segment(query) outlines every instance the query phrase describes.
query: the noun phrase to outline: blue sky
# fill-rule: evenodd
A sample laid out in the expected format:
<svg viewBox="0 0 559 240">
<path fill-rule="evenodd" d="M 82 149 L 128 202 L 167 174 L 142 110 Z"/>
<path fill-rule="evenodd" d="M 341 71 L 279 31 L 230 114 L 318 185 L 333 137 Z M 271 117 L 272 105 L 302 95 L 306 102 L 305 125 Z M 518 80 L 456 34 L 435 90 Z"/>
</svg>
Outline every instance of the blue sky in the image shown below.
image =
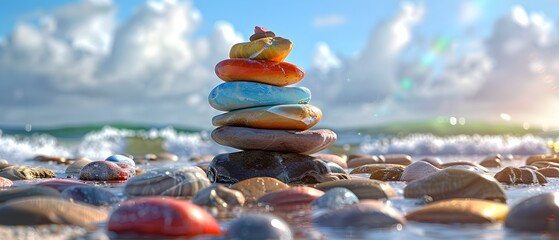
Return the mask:
<svg viewBox="0 0 559 240">
<path fill-rule="evenodd" d="M 301 85 L 309 87 L 313 93 L 312 103 L 322 108 L 325 115 L 322 125 L 338 127 L 372 125 L 390 121 L 402 121 L 430 118 L 512 121 L 525 125 L 548 125 L 557 121 L 558 114 L 550 113 L 549 107 L 559 107 L 559 60 L 550 53 L 559 48 L 557 37 L 559 10 L 557 0 L 522 1 L 304 1 L 288 0 L 277 3 L 258 3 L 246 0 L 234 1 L 197 0 L 191 1 L 92 1 L 48 1 L 31 0 L 5 2 L 0 14 L 0 55 L 0 106 L 6 114 L 0 117 L 0 125 L 59 125 L 91 122 L 129 121 L 204 127 L 209 128 L 209 119 L 220 112 L 211 110 L 204 97 L 219 82 L 211 71 L 214 64 L 227 56 L 228 48 L 236 42 L 247 41 L 255 25 L 261 25 L 294 42 L 294 49 L 286 60 L 302 67 L 308 73 Z M 525 92 L 518 97 L 515 92 Z"/>
</svg>

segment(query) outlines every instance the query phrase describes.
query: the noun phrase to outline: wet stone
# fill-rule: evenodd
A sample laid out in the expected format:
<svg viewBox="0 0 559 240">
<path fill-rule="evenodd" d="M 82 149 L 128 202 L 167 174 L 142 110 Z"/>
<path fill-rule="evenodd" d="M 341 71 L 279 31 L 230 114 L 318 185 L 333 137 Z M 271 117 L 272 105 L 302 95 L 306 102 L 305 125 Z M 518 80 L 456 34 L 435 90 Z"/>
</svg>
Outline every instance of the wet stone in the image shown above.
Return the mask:
<svg viewBox="0 0 559 240">
<path fill-rule="evenodd" d="M 80 172 L 83 167 L 88 164 L 92 162 L 91 160 L 87 159 L 80 159 L 75 161 L 66 168 L 65 173 L 68 174 L 72 175 L 77 174 L 78 176 Z"/>
<path fill-rule="evenodd" d="M 168 237 L 180 237 L 189 238 L 201 235 L 220 235 L 221 231 L 219 223 L 206 211 L 200 207 L 187 201 L 165 197 L 141 197 L 128 200 L 123 203 L 112 213 L 108 222 L 108 230 L 119 235 L 117 238 L 136 239 L 137 235 L 128 236 L 125 234 L 155 235 L 151 239 L 160 239 Z"/>
<path fill-rule="evenodd" d="M 423 161 L 418 161 L 413 163 L 406 167 L 406 169 L 404 170 L 400 179 L 402 181 L 410 182 L 417 179 L 433 174 L 439 171 L 440 171 L 440 169 L 433 165 L 427 162 Z"/>
<path fill-rule="evenodd" d="M 3 188 L 12 186 L 13 182 L 9 179 L 2 177 L 0 177 L 0 188 Z"/>
<path fill-rule="evenodd" d="M 285 153 L 261 151 L 254 150 L 252 151 L 246 151 L 217 155 L 212 161 L 208 167 L 207 173 L 211 182 L 230 184 L 234 184 L 243 180 L 255 177 L 273 177 L 285 183 L 316 183 L 335 180 L 339 178 L 331 177 L 330 170 L 326 164 L 319 159 L 310 156 L 292 153 Z"/>
<path fill-rule="evenodd" d="M 502 161 L 501 155 L 500 154 L 496 154 L 498 155 L 492 156 L 486 157 L 486 158 L 482 160 L 479 164 L 482 166 L 489 168 L 497 168 L 501 167 Z"/>
<path fill-rule="evenodd" d="M 340 187 L 346 188 L 353 192 L 360 200 L 371 199 L 383 199 L 396 197 L 397 195 L 396 191 L 392 187 L 386 183 L 381 181 L 366 179 L 350 179 L 346 180 L 333 181 L 322 183 L 315 185 L 315 189 L 316 188 L 323 191 L 327 191 L 333 188 Z"/>
<path fill-rule="evenodd" d="M 27 187 L 23 187 L 5 190 L 0 192 L 0 204 L 8 201 L 22 198 L 35 197 L 42 197 L 59 198 L 61 197 L 59 192 L 49 187 L 37 186 L 31 186 Z"/>
<path fill-rule="evenodd" d="M 543 168 L 536 170 L 540 173 L 546 177 L 551 178 L 559 178 L 559 168 L 555 167 L 545 167 L 547 168 Z"/>
<path fill-rule="evenodd" d="M 255 202 L 259 198 L 264 195 L 272 192 L 281 191 L 290 188 L 290 186 L 274 178 L 268 177 L 258 177 L 254 178 L 250 178 L 237 183 L 233 184 L 233 188 L 242 192 L 245 197 L 247 202 Z"/>
<path fill-rule="evenodd" d="M 269 193 L 257 199 L 257 204 L 260 206 L 268 206 L 272 208 L 277 211 L 292 211 L 306 209 L 310 210 L 310 206 L 311 202 L 315 200 L 324 194 L 324 192 L 314 188 L 302 186 L 291 187 L 291 188 L 280 191 Z"/>
<path fill-rule="evenodd" d="M 369 178 L 371 179 L 383 181 L 400 181 L 402 175 L 404 171 L 404 168 L 398 167 L 391 167 L 389 168 L 381 169 L 373 171 L 370 176 Z"/>
<path fill-rule="evenodd" d="M 413 211 L 407 213 L 406 218 L 410 221 L 447 224 L 460 223 L 479 224 L 500 222 L 504 221 L 508 211 L 508 206 L 505 204 L 486 200 L 472 199 L 451 199 L 432 203 Z"/>
<path fill-rule="evenodd" d="M 58 191 L 58 192 L 62 192 L 67 188 L 75 186 L 86 186 L 86 184 L 82 182 L 74 180 L 66 179 L 52 179 L 35 184 L 35 186 L 49 187 L 54 189 Z"/>
<path fill-rule="evenodd" d="M 324 194 L 312 202 L 311 205 L 313 208 L 322 209 L 335 209 L 340 208 L 346 205 L 350 205 L 359 202 L 359 200 L 355 194 L 351 191 L 346 188 L 336 187 L 324 192 Z"/>
<path fill-rule="evenodd" d="M 495 178 L 500 182 L 508 184 L 544 184 L 548 182 L 545 176 L 540 173 L 540 172 L 525 168 L 506 167 L 500 171 L 495 174 Z"/>
<path fill-rule="evenodd" d="M 344 155 L 342 156 L 337 155 L 333 154 L 313 154 L 312 156 L 320 159 L 325 161 L 332 162 L 337 164 L 344 169 L 347 168 L 347 156 Z"/>
<path fill-rule="evenodd" d="M 374 200 L 366 200 L 355 204 L 345 206 L 341 208 L 333 210 L 330 210 L 313 218 L 313 224 L 319 226 L 339 228 L 362 228 L 366 229 L 385 228 L 400 228 L 406 225 L 407 222 L 400 212 L 392 207 L 380 201 Z"/>
<path fill-rule="evenodd" d="M 70 200 L 76 202 L 81 202 L 86 203 L 97 206 L 109 205 L 120 202 L 120 199 L 113 193 L 105 189 L 99 187 L 91 186 L 73 186 L 65 189 L 61 194 L 62 198 Z"/>
<path fill-rule="evenodd" d="M 148 172 L 139 176 L 134 177 L 128 180 L 124 188 L 124 193 L 130 196 L 144 196 L 157 195 L 181 197 L 193 197 L 197 192 L 206 187 L 211 186 L 208 178 L 203 175 L 198 167 L 192 166 L 175 169 L 160 169 Z"/>
<path fill-rule="evenodd" d="M 280 218 L 271 214 L 260 214 L 251 213 L 247 214 L 244 214 L 233 220 L 230 223 L 225 234 L 226 239 L 250 240 L 257 239 L 276 239 L 287 240 L 294 239 L 293 233 L 289 225 Z"/>
<path fill-rule="evenodd" d="M 37 168 L 25 166 L 11 166 L 6 168 L 5 168 L 0 171 L 0 176 L 12 180 L 29 180 L 39 178 L 54 178 L 56 175 L 52 170 L 44 168 Z"/>
<path fill-rule="evenodd" d="M 350 174 L 371 174 L 376 171 L 379 170 L 391 168 L 398 168 L 402 170 L 403 171 L 406 167 L 402 165 L 396 164 L 368 164 L 357 167 L 350 171 Z"/>
<path fill-rule="evenodd" d="M 99 209 L 94 208 L 89 205 L 77 203 L 73 203 L 59 198 L 43 197 L 31 197 L 7 202 L 0 205 L 0 216 L 11 216 L 9 217 L 0 217 L 0 225 L 38 225 L 51 224 L 74 225 L 86 228 L 91 230 L 97 228 L 97 223 L 104 221 L 108 218 L 107 212 Z"/>
<path fill-rule="evenodd" d="M 506 197 L 504 189 L 496 179 L 486 174 L 482 174 L 462 169 L 449 169 L 447 168 L 433 174 L 408 183 L 404 190 L 404 198 L 419 198 L 425 195 L 429 196 L 435 201 L 456 198 L 470 198 L 492 200 L 500 202 L 506 202 Z"/>
<path fill-rule="evenodd" d="M 127 156 L 126 156 L 119 154 L 115 154 L 110 156 L 105 159 L 107 161 L 118 163 L 124 163 L 130 166 L 134 167 L 135 165 L 135 163 L 133 159 Z"/>
<path fill-rule="evenodd" d="M 544 193 L 525 199 L 511 208 L 505 220 L 505 227 L 520 231 L 536 232 L 543 233 L 541 232 L 559 233 L 559 218 L 556 217 L 559 215 L 559 192 L 552 192 L 550 193 Z"/>
<path fill-rule="evenodd" d="M 125 163 L 119 162 L 115 163 L 110 161 L 95 161 L 86 165 L 81 169 L 79 177 L 80 180 L 93 181 L 123 181 L 127 180 L 135 175 L 135 171 L 133 167 Z"/>
<path fill-rule="evenodd" d="M 223 185 L 219 184 L 213 184 L 196 193 L 191 202 L 200 206 L 209 207 L 216 207 L 219 209 L 231 209 L 237 207 L 242 207 L 245 202 L 245 198 L 242 192 L 232 189 L 228 188 Z"/>
</svg>

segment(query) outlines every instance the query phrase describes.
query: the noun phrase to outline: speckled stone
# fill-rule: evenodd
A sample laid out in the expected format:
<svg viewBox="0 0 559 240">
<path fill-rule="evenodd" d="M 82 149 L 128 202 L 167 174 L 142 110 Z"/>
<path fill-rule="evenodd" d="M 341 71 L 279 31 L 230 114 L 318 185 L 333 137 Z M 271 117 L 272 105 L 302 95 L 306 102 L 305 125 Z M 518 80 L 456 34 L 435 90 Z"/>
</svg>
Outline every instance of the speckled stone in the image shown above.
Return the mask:
<svg viewBox="0 0 559 240">
<path fill-rule="evenodd" d="M 236 82 L 225 82 L 215 87 L 210 93 L 208 99 L 210 105 L 215 109 L 223 111 L 229 111 L 239 109 L 264 106 L 291 104 L 305 104 L 309 102 L 311 98 L 311 94 L 310 90 L 304 87 L 280 87 L 272 85 L 254 82 L 247 82 L 240 81 Z"/>
<path fill-rule="evenodd" d="M 233 184 L 233 188 L 242 192 L 248 202 L 255 202 L 259 198 L 264 195 L 272 192 L 281 191 L 290 188 L 290 186 L 282 182 L 275 178 L 269 177 L 257 177 L 251 178 Z"/>
<path fill-rule="evenodd" d="M 113 162 L 109 161 L 95 161 L 86 165 L 81 169 L 79 177 L 80 180 L 93 181 L 123 181 L 127 180 L 132 177 L 136 175 L 133 167 L 125 163 L 118 162 L 118 163 Z"/>
<path fill-rule="evenodd" d="M 294 153 L 309 154 L 316 153 L 329 147 L 335 143 L 337 136 L 333 131 L 326 129 L 296 131 L 249 128 L 243 127 L 227 126 L 223 126 L 212 131 L 211 136 L 213 140 L 219 144 L 243 150 L 259 150 Z"/>
<path fill-rule="evenodd" d="M 6 168 L 5 168 L 0 171 L 0 176 L 12 180 L 29 180 L 39 178 L 54 178 L 56 175 L 52 170 L 44 168 L 37 168 L 25 166 L 11 166 Z"/>
</svg>

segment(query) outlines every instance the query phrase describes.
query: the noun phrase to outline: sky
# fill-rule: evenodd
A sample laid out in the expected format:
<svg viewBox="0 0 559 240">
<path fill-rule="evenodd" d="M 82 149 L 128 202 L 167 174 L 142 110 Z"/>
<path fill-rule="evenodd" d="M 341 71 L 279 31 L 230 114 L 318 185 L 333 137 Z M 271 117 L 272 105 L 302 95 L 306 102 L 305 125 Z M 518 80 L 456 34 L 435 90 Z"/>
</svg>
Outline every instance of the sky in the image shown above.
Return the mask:
<svg viewBox="0 0 559 240">
<path fill-rule="evenodd" d="M 442 119 L 450 124 L 467 124 L 474 121 L 487 121 L 519 124 L 527 128 L 548 128 L 559 124 L 559 0 L 519 1 L 374 1 L 288 0 L 257 4 L 249 0 L 227 1 L 205 0 L 183 1 L 30 0 L 7 2 L 0 12 L 0 126 L 63 126 L 90 123 L 122 122 L 193 127 L 211 129 L 211 117 L 221 113 L 208 105 L 207 96 L 213 87 L 222 82 L 214 74 L 214 66 L 227 57 L 232 44 L 247 41 L 255 26 L 263 26 L 294 43 L 294 47 L 286 60 L 303 68 L 306 76 L 298 85 L 308 87 L 312 93 L 312 104 L 322 109 L 323 118 L 318 127 L 350 128 L 427 119 Z"/>
</svg>

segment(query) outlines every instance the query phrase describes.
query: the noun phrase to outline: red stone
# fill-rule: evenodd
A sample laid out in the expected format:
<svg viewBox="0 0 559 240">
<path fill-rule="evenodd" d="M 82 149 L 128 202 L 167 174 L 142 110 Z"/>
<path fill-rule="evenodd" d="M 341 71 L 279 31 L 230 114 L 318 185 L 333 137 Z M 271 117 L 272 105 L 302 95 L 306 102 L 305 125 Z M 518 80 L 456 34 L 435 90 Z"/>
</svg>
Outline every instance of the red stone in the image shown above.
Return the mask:
<svg viewBox="0 0 559 240">
<path fill-rule="evenodd" d="M 288 189 L 280 191 L 269 193 L 261 197 L 257 200 L 257 204 L 265 206 L 269 206 L 274 208 L 274 210 L 287 211 L 291 211 L 303 209 L 310 209 L 311 202 L 315 200 L 324 194 L 324 192 L 315 188 L 302 186 L 292 187 Z"/>
<path fill-rule="evenodd" d="M 12 186 L 13 182 L 10 180 L 6 178 L 0 177 L 0 187 L 8 187 Z"/>
<path fill-rule="evenodd" d="M 221 231 L 219 223 L 206 211 L 200 207 L 187 201 L 172 198 L 162 197 L 141 197 L 126 201 L 118 208 L 112 214 L 108 222 L 108 230 L 119 234 L 130 233 L 153 235 L 184 237 L 188 238 L 201 235 L 221 235 Z"/>
</svg>

